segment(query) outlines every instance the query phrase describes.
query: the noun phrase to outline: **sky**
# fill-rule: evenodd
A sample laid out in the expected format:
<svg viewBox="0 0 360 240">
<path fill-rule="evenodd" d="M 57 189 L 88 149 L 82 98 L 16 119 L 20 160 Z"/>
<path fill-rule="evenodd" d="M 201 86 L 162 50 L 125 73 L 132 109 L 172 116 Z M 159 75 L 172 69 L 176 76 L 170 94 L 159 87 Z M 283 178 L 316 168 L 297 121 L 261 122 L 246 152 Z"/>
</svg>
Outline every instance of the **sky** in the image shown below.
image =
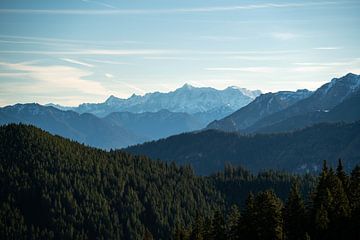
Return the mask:
<svg viewBox="0 0 360 240">
<path fill-rule="evenodd" d="M 111 95 L 126 98 L 134 94 L 143 94 L 156 91 L 165 92 L 171 91 L 187 83 L 199 87 L 205 86 L 223 89 L 229 86 L 236 86 L 264 92 L 284 90 L 308 89 L 313 90 L 335 77 L 340 77 L 349 72 L 360 74 L 360 1 L 298 1 L 294 0 L 282 1 L 186 0 L 57 0 L 0 0 L 0 106 L 18 103 L 37 102 L 43 104 L 50 102 L 73 107 L 84 102 L 101 102 Z"/>
</svg>

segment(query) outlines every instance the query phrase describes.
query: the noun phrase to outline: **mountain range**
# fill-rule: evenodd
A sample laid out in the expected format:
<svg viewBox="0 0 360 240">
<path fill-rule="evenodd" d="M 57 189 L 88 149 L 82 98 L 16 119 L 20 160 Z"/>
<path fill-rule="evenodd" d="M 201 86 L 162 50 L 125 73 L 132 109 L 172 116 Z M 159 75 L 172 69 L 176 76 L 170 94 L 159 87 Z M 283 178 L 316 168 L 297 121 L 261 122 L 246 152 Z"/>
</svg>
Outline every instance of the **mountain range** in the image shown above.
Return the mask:
<svg viewBox="0 0 360 240">
<path fill-rule="evenodd" d="M 133 94 L 130 98 L 124 99 L 111 96 L 103 103 L 85 103 L 81 104 L 77 107 L 65 107 L 54 104 L 49 105 L 64 110 L 72 110 L 79 113 L 91 113 L 102 118 L 113 112 L 128 112 L 133 113 L 156 112 L 163 110 L 167 110 L 171 112 L 178 112 L 191 114 L 198 118 L 198 120 L 204 123 L 204 126 L 213 120 L 222 118 L 246 105 L 262 93 L 258 90 L 253 91 L 243 88 L 233 87 L 229 87 L 223 90 L 219 90 L 208 87 L 195 87 L 185 83 L 182 87 L 167 93 L 156 92 L 152 93 L 148 93 L 143 96 Z"/>
<path fill-rule="evenodd" d="M 205 127 L 208 122 L 222 117 L 247 104 L 260 94 L 260 91 L 251 91 L 243 88 L 231 87 L 221 90 L 210 88 L 199 88 L 186 84 L 173 92 L 165 93 L 149 93 L 143 96 L 134 95 L 127 99 L 122 99 L 111 96 L 103 103 L 95 104 L 82 104 L 78 107 L 65 107 L 54 104 L 44 106 L 37 104 L 18 104 L 0 108 L 0 124 L 21 122 L 34 125 L 52 133 L 56 134 L 96 147 L 107 149 L 124 147 L 177 134 L 201 129 Z"/>
<path fill-rule="evenodd" d="M 340 78 L 335 78 L 313 92 L 306 90 L 299 90 L 295 92 L 280 92 L 263 94 L 257 97 L 254 101 L 225 118 L 211 123 L 207 126 L 206 130 L 180 135 L 127 148 L 130 153 L 143 154 L 164 160 L 174 161 L 180 164 L 191 164 L 199 174 L 208 174 L 222 169 L 226 163 L 245 166 L 254 171 L 270 168 L 296 172 L 318 171 L 322 162 L 314 162 L 314 159 L 326 159 L 333 162 L 340 157 L 346 158 L 350 166 L 359 163 L 360 155 L 359 151 L 360 147 L 360 76 L 350 73 Z M 340 125 L 336 122 L 345 122 Z"/>
<path fill-rule="evenodd" d="M 320 122 L 329 122 L 345 120 L 352 121 L 359 119 L 359 114 L 360 108 L 356 108 L 356 101 L 358 101 L 358 96 L 360 92 L 360 76 L 350 73 L 340 78 L 334 78 L 330 82 L 325 84 L 312 93 L 305 90 L 301 90 L 294 93 L 288 92 L 269 93 L 261 95 L 248 105 L 240 109 L 227 117 L 209 124 L 207 128 L 223 130 L 224 131 L 239 131 L 245 133 L 268 132 L 288 131 L 298 129 Z M 347 117 L 343 119 L 344 112 L 347 112 Z"/>
<path fill-rule="evenodd" d="M 52 133 L 57 134 L 88 145 L 105 149 L 126 147 L 183 133 L 202 130 L 210 119 L 216 119 L 226 112 L 231 112 L 224 118 L 210 123 L 206 129 L 213 129 L 243 134 L 270 133 L 295 131 L 322 122 L 353 122 L 360 119 L 360 90 L 360 76 L 350 73 L 343 77 L 334 79 L 313 92 L 304 89 L 293 92 L 289 91 L 283 91 L 258 95 L 260 91 L 252 91 L 234 87 L 218 90 L 211 88 L 197 88 L 186 84 L 181 88 L 169 93 L 150 93 L 143 96 L 134 95 L 128 99 L 120 99 L 112 96 L 106 102 L 97 104 L 82 104 L 77 108 L 45 106 L 37 104 L 18 104 L 0 108 L 0 124 L 15 123 L 21 122 L 34 125 Z M 183 148 L 180 141 L 174 154 Z M 245 106 L 241 106 L 252 100 L 255 99 Z M 195 166 L 197 158 L 193 159 Z"/>
<path fill-rule="evenodd" d="M 201 129 L 203 126 L 196 118 L 186 113 L 173 113 L 166 110 L 162 110 L 158 112 L 131 113 L 127 112 L 114 112 L 105 117 L 101 118 L 89 113 L 78 113 L 70 110 L 64 111 L 58 109 L 50 106 L 44 106 L 37 104 L 16 104 L 16 105 L 0 108 L 0 125 L 11 123 L 22 123 L 31 124 L 41 128 L 51 133 L 59 135 L 88 145 L 105 149 L 125 147 L 131 145 L 180 133 Z"/>
</svg>

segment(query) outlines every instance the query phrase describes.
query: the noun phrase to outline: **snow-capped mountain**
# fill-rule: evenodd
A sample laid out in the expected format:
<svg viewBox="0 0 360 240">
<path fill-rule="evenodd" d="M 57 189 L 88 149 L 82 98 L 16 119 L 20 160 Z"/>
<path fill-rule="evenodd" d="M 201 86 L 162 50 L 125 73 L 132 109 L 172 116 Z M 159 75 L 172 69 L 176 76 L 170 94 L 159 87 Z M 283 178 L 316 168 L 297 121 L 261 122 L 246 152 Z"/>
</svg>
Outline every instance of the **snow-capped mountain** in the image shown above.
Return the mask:
<svg viewBox="0 0 360 240">
<path fill-rule="evenodd" d="M 253 91 L 247 89 L 234 87 L 229 87 L 223 90 L 219 90 L 208 87 L 196 87 L 187 84 L 173 91 L 166 93 L 156 92 L 152 93 L 148 93 L 143 96 L 133 94 L 130 98 L 124 99 L 118 98 L 114 96 L 110 96 L 104 103 L 92 104 L 94 103 L 84 103 L 71 110 L 81 113 L 87 112 L 92 113 L 98 116 L 105 116 L 113 112 L 125 112 L 125 111 L 134 113 L 155 112 L 162 110 L 167 110 L 173 112 L 182 112 L 192 114 L 199 114 L 203 116 L 205 122 L 209 122 L 215 119 L 223 117 L 244 106 L 251 102 L 256 97 L 261 93 L 259 90 Z M 209 113 L 209 118 L 206 114 Z"/>
<path fill-rule="evenodd" d="M 305 127 L 307 126 L 303 124 L 294 124 L 300 119 L 307 115 L 307 119 L 311 118 L 314 119 L 308 123 L 311 124 L 316 123 L 318 119 L 323 119 L 320 121 L 328 121 L 327 117 L 318 118 L 317 115 L 322 112 L 327 113 L 332 112 L 332 109 L 351 97 L 359 93 L 360 89 L 360 75 L 350 73 L 340 78 L 335 78 L 331 80 L 331 82 L 325 84 L 319 88 L 309 97 L 297 102 L 294 104 L 283 110 L 270 115 L 261 119 L 246 130 L 249 132 L 261 132 L 266 129 L 266 132 L 273 131 L 270 129 L 284 129 L 282 128 L 272 128 L 271 126 L 289 125 L 284 123 L 289 119 L 292 119 L 291 129 L 295 129 Z M 288 130 L 291 128 L 287 128 L 283 130 Z"/>
<path fill-rule="evenodd" d="M 210 123 L 207 128 L 223 130 L 224 131 L 239 131 L 246 128 L 250 126 L 256 122 L 260 119 L 279 111 L 280 111 L 290 106 L 298 101 L 308 97 L 313 93 L 308 90 L 304 89 L 302 90 L 297 90 L 296 92 L 288 91 L 282 91 L 274 93 L 270 93 L 262 94 L 255 99 L 254 101 L 223 119 Z"/>
<path fill-rule="evenodd" d="M 342 118 L 337 116 L 332 109 L 349 98 L 360 92 L 360 75 L 350 73 L 340 78 L 335 78 L 330 81 L 319 88 L 313 93 L 306 90 L 299 90 L 296 92 L 286 92 L 270 93 L 261 95 L 248 105 L 229 116 L 218 121 L 215 121 L 208 125 L 208 128 L 220 129 L 227 131 L 260 132 L 275 132 L 283 130 L 289 131 L 295 129 L 305 127 L 311 124 L 323 121 L 328 121 L 341 120 Z M 326 116 L 318 113 L 332 113 Z M 355 112 L 352 116 L 358 116 Z"/>
</svg>

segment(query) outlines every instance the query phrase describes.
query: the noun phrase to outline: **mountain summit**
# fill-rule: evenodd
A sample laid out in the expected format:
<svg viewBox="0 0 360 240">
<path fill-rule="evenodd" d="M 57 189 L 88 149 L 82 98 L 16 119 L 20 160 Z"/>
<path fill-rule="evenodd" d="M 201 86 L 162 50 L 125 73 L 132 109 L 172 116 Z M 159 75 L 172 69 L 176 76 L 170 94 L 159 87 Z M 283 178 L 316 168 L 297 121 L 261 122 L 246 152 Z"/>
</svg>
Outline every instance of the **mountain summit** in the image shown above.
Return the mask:
<svg viewBox="0 0 360 240">
<path fill-rule="evenodd" d="M 320 87 L 313 93 L 306 90 L 299 90 L 295 92 L 282 92 L 262 94 L 249 104 L 227 117 L 221 120 L 215 121 L 208 125 L 208 128 L 217 129 L 228 131 L 257 132 L 270 132 L 287 131 L 302 128 L 320 122 L 331 122 L 340 120 L 344 120 L 346 114 L 347 121 L 357 120 L 360 113 L 359 109 L 355 104 L 359 101 L 360 89 L 360 75 L 350 73 L 340 78 L 335 78 Z M 340 112 L 342 116 L 339 116 Z"/>
<path fill-rule="evenodd" d="M 206 124 L 216 119 L 219 119 L 228 115 L 251 102 L 253 100 L 261 93 L 259 90 L 252 91 L 244 88 L 230 87 L 223 90 L 219 90 L 208 87 L 196 87 L 186 83 L 181 87 L 173 91 L 167 93 L 155 92 L 146 94 L 142 96 L 135 94 L 126 99 L 119 98 L 112 95 L 103 103 L 85 103 L 71 109 L 79 113 L 91 113 L 101 117 L 105 116 L 113 112 L 129 112 L 133 113 L 156 112 L 163 110 L 167 110 L 171 112 L 179 112 L 197 115 L 202 120 L 204 124 Z"/>
</svg>

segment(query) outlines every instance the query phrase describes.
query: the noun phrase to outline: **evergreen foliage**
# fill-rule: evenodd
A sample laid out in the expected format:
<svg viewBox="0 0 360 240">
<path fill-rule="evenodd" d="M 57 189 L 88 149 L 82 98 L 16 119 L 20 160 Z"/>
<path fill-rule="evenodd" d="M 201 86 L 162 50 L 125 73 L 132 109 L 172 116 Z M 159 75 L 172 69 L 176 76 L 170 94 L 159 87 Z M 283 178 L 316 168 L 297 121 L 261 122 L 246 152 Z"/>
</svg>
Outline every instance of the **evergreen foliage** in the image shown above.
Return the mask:
<svg viewBox="0 0 360 240">
<path fill-rule="evenodd" d="M 315 190 L 306 204 L 300 191 L 298 182 L 294 181 L 284 205 L 272 190 L 263 191 L 256 194 L 249 193 L 242 215 L 240 215 L 237 207 L 233 207 L 226 213 L 228 216 L 225 223 L 226 234 L 225 239 L 248 239 L 252 240 L 269 239 L 287 239 L 291 240 L 312 239 L 318 240 L 333 239 L 359 239 L 360 235 L 360 213 L 359 209 L 360 183 L 360 167 L 356 166 L 351 173 L 350 178 L 343 169 L 342 163 L 340 160 L 335 174 L 333 169 L 328 167 L 324 160 L 323 168 L 318 180 Z M 210 216 L 211 220 L 213 224 L 218 222 L 218 211 L 214 216 Z M 348 192 L 344 183 L 345 179 L 349 187 Z M 217 232 L 212 230 L 212 236 L 217 236 Z M 191 227 L 182 231 L 191 231 Z M 217 230 L 222 233 L 222 229 Z"/>
<path fill-rule="evenodd" d="M 340 163 L 336 171 L 324 164 L 323 171 L 317 180 L 310 175 L 300 176 L 270 171 L 254 175 L 244 169 L 227 166 L 225 171 L 209 176 L 196 176 L 190 166 L 177 167 L 174 163 L 156 162 L 141 156 L 134 156 L 121 151 L 104 151 L 79 144 L 57 136 L 53 136 L 35 127 L 11 124 L 0 128 L 0 239 L 172 239 L 182 240 L 261 239 L 359 239 L 360 219 L 360 167 L 355 167 L 349 177 Z M 303 200 L 309 191 L 313 191 L 307 202 Z M 295 223 L 304 223 L 299 227 Z"/>
</svg>

